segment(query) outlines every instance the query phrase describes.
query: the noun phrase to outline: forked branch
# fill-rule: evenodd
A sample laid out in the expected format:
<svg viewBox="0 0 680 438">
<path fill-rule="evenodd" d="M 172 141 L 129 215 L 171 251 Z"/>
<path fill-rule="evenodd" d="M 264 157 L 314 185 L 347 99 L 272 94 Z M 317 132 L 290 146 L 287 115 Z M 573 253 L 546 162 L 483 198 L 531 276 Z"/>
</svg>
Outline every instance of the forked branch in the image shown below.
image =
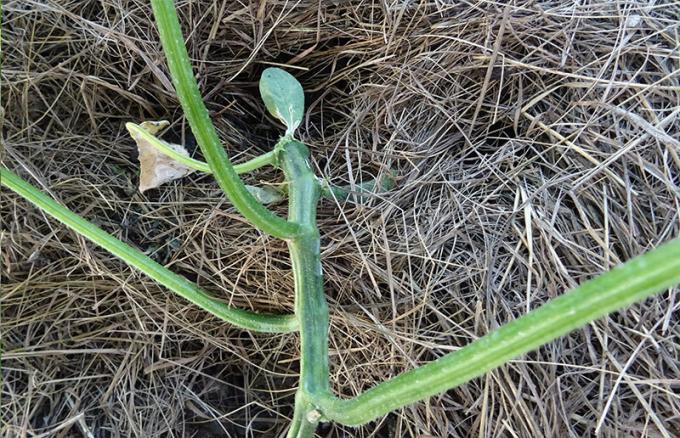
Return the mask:
<svg viewBox="0 0 680 438">
<path fill-rule="evenodd" d="M 233 167 L 221 143 L 201 97 L 197 83 L 194 77 L 173 1 L 169 0 L 152 0 L 151 2 L 162 46 L 166 56 L 172 80 L 180 102 L 195 138 L 216 180 L 234 207 L 256 228 L 275 237 L 289 239 L 298 234 L 299 226 L 276 215 L 259 203 L 247 189 Z"/>
<path fill-rule="evenodd" d="M 353 399 L 347 400 L 336 398 L 330 390 L 328 371 L 328 311 L 324 295 L 316 214 L 316 206 L 321 193 L 343 199 L 352 195 L 349 191 L 322 184 L 312 172 L 306 147 L 292 137 L 302 118 L 304 100 L 301 85 L 282 69 L 268 69 L 263 73 L 260 90 L 267 109 L 286 125 L 286 132 L 270 158 L 275 159 L 285 175 L 289 198 L 288 220 L 281 218 L 264 207 L 248 192 L 222 147 L 201 98 L 193 74 L 172 0 L 151 0 L 163 47 L 180 102 L 208 165 L 194 160 L 190 163 L 210 171 L 235 207 L 252 225 L 269 234 L 286 240 L 290 251 L 295 287 L 295 316 L 261 315 L 232 308 L 217 301 L 185 279 L 167 270 L 137 250 L 123 243 L 64 208 L 9 171 L 0 168 L 1 182 L 52 216 L 192 302 L 231 323 L 257 331 L 284 332 L 300 329 L 300 384 L 296 395 L 295 414 L 287 436 L 298 438 L 312 437 L 319 421 L 332 421 L 348 425 L 361 425 L 393 410 L 453 388 L 592 321 L 680 283 L 680 239 L 675 239 L 625 263 L 486 335 L 457 351 L 378 385 Z M 384 184 L 379 181 L 355 189 L 357 196 Z M 250 163 L 259 166 L 262 162 Z"/>
</svg>

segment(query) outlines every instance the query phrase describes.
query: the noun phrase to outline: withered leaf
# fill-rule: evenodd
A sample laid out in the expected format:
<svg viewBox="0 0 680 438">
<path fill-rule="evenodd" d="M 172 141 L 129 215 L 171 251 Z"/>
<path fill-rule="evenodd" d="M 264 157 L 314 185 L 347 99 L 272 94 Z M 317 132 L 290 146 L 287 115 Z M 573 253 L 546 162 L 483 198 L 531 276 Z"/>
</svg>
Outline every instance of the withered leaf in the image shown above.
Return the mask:
<svg viewBox="0 0 680 438">
<path fill-rule="evenodd" d="M 156 188 L 163 184 L 183 177 L 193 172 L 192 169 L 164 154 L 156 148 L 151 145 L 149 141 L 133 131 L 130 130 L 130 134 L 137 145 L 139 154 L 140 172 L 139 187 L 140 193 L 150 189 Z M 160 121 L 158 122 L 144 122 L 139 126 L 151 134 L 154 135 L 170 124 L 166 121 Z M 185 148 L 181 145 L 169 143 L 159 139 L 164 144 L 182 155 L 189 156 Z"/>
</svg>

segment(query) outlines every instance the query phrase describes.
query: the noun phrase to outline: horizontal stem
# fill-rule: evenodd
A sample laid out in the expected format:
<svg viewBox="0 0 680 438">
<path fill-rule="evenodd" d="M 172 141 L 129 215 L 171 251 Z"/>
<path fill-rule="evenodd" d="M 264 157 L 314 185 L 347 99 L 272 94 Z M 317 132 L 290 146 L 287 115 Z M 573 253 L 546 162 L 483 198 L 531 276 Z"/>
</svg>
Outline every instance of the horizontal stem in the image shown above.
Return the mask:
<svg viewBox="0 0 680 438">
<path fill-rule="evenodd" d="M 134 139 L 141 138 L 148 142 L 150 145 L 171 158 L 189 168 L 205 173 L 211 174 L 212 170 L 208 164 L 202 161 L 191 158 L 178 152 L 167 144 L 168 143 L 158 138 L 138 124 L 127 122 L 126 128 Z M 243 174 L 274 163 L 276 156 L 275 151 L 271 151 L 244 162 L 233 166 L 234 170 L 237 174 Z"/>
<path fill-rule="evenodd" d="M 180 102 L 193 133 L 216 180 L 234 207 L 255 227 L 275 237 L 286 239 L 294 237 L 300 230 L 299 225 L 288 221 L 278 216 L 259 203 L 248 191 L 233 167 L 221 143 L 201 97 L 185 45 L 175 7 L 172 0 L 152 0 L 151 2 L 162 46 L 166 56 L 170 74 Z"/>
<path fill-rule="evenodd" d="M 258 169 L 267 165 L 275 164 L 276 160 L 276 150 L 257 156 L 245 162 L 234 165 L 234 169 L 237 174 L 243 174 Z"/>
<path fill-rule="evenodd" d="M 260 332 L 281 333 L 296 331 L 299 327 L 295 315 L 269 315 L 255 313 L 232 307 L 213 298 L 207 293 L 183 277 L 174 273 L 133 247 L 121 241 L 64 207 L 18 176 L 7 169 L 0 168 L 0 183 L 18 194 L 46 213 L 84 237 L 105 249 L 131 266 L 142 272 L 180 296 L 225 321 L 242 328 Z"/>
<path fill-rule="evenodd" d="M 394 178 L 390 175 L 384 175 L 377 179 L 373 179 L 351 186 L 352 185 L 339 186 L 333 185 L 325 180 L 321 182 L 321 194 L 326 198 L 333 200 L 344 201 L 354 196 L 355 200 L 362 200 L 367 195 L 371 195 L 377 192 L 382 192 L 387 191 L 393 188 L 395 184 Z"/>
<path fill-rule="evenodd" d="M 459 350 L 448 354 L 435 361 L 404 373 L 392 379 L 380 384 L 351 400 L 342 400 L 323 393 L 315 398 L 314 402 L 325 418 L 347 425 L 360 425 L 386 414 L 393 410 L 456 387 L 495 368 L 524 353 L 528 352 L 592 321 L 680 283 L 680 238 L 677 238 L 584 283 L 570 292 L 552 300 L 535 310 L 491 332 Z"/>
</svg>

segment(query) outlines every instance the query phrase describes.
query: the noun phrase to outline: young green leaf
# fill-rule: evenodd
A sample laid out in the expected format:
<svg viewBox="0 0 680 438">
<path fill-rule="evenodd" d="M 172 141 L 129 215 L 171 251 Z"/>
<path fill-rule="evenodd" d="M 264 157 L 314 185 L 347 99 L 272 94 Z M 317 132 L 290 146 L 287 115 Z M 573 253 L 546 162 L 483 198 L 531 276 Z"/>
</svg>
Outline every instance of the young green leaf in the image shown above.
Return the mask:
<svg viewBox="0 0 680 438">
<path fill-rule="evenodd" d="M 287 126 L 286 135 L 292 135 L 295 130 L 301 123 L 304 111 L 304 95 L 302 87 L 298 81 L 289 73 L 279 68 L 266 68 L 262 74 L 259 84 L 260 93 L 267 109 L 272 115 L 284 123 Z"/>
</svg>

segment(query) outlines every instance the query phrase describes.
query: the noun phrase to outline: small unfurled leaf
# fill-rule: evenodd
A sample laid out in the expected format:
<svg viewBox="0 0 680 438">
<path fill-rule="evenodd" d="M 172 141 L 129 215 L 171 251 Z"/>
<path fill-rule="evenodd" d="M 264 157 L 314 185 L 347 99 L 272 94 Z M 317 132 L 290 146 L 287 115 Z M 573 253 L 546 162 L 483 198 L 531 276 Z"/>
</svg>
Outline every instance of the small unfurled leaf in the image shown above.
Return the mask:
<svg viewBox="0 0 680 438">
<path fill-rule="evenodd" d="M 283 195 L 278 191 L 270 187 L 259 187 L 247 185 L 246 188 L 260 203 L 265 204 L 270 204 L 274 203 L 279 202 L 284 199 Z"/>
<path fill-rule="evenodd" d="M 302 120 L 304 111 L 304 95 L 302 87 L 298 81 L 290 74 L 279 68 L 268 68 L 263 71 L 259 84 L 260 93 L 266 107 L 271 114 L 285 124 L 287 128 L 286 135 L 292 135 L 295 130 L 300 124 Z"/>
<path fill-rule="evenodd" d="M 186 166 L 163 153 L 152 145 L 147 139 L 131 130 L 130 133 L 137 145 L 139 154 L 140 170 L 139 191 L 143 192 L 150 189 L 156 188 L 163 184 L 183 177 L 193 172 L 191 168 Z M 151 134 L 154 135 L 170 124 L 166 121 L 160 121 L 158 122 L 144 122 L 139 126 Z M 188 157 L 189 155 L 185 148 L 180 145 L 162 142 L 168 147 L 180 154 Z"/>
</svg>

